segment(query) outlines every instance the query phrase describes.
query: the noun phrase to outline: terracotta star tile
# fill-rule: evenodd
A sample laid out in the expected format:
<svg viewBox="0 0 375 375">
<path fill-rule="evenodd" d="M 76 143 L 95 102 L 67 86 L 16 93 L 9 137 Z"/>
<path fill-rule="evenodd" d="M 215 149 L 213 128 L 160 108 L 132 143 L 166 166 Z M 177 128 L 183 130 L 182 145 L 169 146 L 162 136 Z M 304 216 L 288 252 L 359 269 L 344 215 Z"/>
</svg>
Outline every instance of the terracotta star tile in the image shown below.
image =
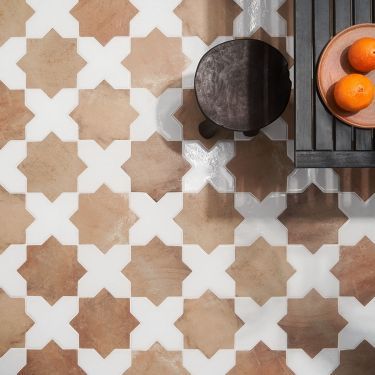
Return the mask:
<svg viewBox="0 0 375 375">
<path fill-rule="evenodd" d="M 279 220 L 288 228 L 288 242 L 291 244 L 301 244 L 307 247 L 310 251 L 314 253 L 324 244 L 333 244 L 338 242 L 338 229 L 346 222 L 347 218 L 344 214 L 338 207 L 338 193 L 323 193 L 319 188 L 314 185 L 310 185 L 303 193 L 287 194 L 287 209 L 280 215 Z"/>
<path fill-rule="evenodd" d="M 174 115 L 177 120 L 183 125 L 183 138 L 186 140 L 199 140 L 205 147 L 210 148 L 215 145 L 218 140 L 227 139 L 233 139 L 233 131 L 226 130 L 225 128 L 220 127 L 219 130 L 215 136 L 209 139 L 206 139 L 201 136 L 199 132 L 199 124 L 206 119 L 200 110 L 197 102 L 194 90 L 187 89 L 183 91 L 183 105 L 178 109 Z"/>
<path fill-rule="evenodd" d="M 129 228 L 136 222 L 136 217 L 129 208 L 128 195 L 114 193 L 104 185 L 93 194 L 79 194 L 79 210 L 71 217 L 71 221 L 76 225 L 79 230 L 79 240 L 80 244 L 94 244 L 105 253 L 114 245 L 128 243 L 128 237 Z"/>
<path fill-rule="evenodd" d="M 213 356 L 219 349 L 234 349 L 234 335 L 243 324 L 242 320 L 234 313 L 234 299 L 220 299 L 211 292 L 207 292 L 198 299 L 184 299 L 184 314 L 176 321 L 175 325 L 184 335 L 184 349 L 199 349 L 209 358 Z"/>
<path fill-rule="evenodd" d="M 25 346 L 25 334 L 33 324 L 32 319 L 27 316 L 25 312 L 25 300 L 22 298 L 11 298 L 0 288 L 0 358 L 11 348 L 21 348 Z"/>
<path fill-rule="evenodd" d="M 182 72 L 187 66 L 190 60 L 182 53 L 182 42 L 181 38 L 167 37 L 155 28 L 146 38 L 132 38 L 131 43 L 131 53 L 124 59 L 123 64 L 131 73 L 131 77 L 132 87 L 147 88 L 156 96 L 161 95 L 167 88 L 174 87 L 181 87 Z"/>
<path fill-rule="evenodd" d="M 294 61 L 292 57 L 288 54 L 287 49 L 287 41 L 285 37 L 273 37 L 268 34 L 261 26 L 255 33 L 251 35 L 251 38 L 263 41 L 269 44 L 277 49 L 281 52 L 288 62 L 289 67 L 293 66 Z"/>
<path fill-rule="evenodd" d="M 137 319 L 130 313 L 130 300 L 127 298 L 115 298 L 107 291 L 103 289 L 98 295 L 93 298 L 80 298 L 79 305 L 79 314 L 73 319 L 71 324 L 77 331 L 79 335 L 80 348 L 93 348 L 104 358 L 115 349 L 129 348 L 130 334 L 139 323 Z"/>
<path fill-rule="evenodd" d="M 24 70 L 27 75 L 27 88 L 39 88 L 45 91 L 51 97 L 58 93 L 63 88 L 72 88 L 76 87 L 76 80 L 77 74 L 83 67 L 86 63 L 77 53 L 77 40 L 70 38 L 63 38 L 52 29 L 43 39 L 27 39 L 27 54 L 17 64 Z"/>
<path fill-rule="evenodd" d="M 294 34 L 294 11 L 293 13 L 294 5 L 294 1 L 292 0 L 286 0 L 282 6 L 278 9 L 278 13 L 287 21 L 287 36 L 293 36 Z"/>
<path fill-rule="evenodd" d="M 181 352 L 173 351 L 166 351 L 159 343 L 155 343 L 148 351 L 132 351 L 132 366 L 123 374 L 130 375 L 154 375 L 158 374 L 167 375 L 187 375 L 189 374 L 182 365 L 182 357 Z"/>
<path fill-rule="evenodd" d="M 132 297 L 147 297 L 155 304 L 159 305 L 167 296 L 181 296 L 182 290 L 182 281 L 187 277 L 190 272 L 189 268 L 182 262 L 181 247 L 167 246 L 156 237 L 146 246 L 133 246 L 131 250 L 132 254 L 131 259 L 131 263 L 128 264 L 123 271 L 124 275 L 131 281 Z"/>
<path fill-rule="evenodd" d="M 53 341 L 52 341 L 41 350 L 27 350 L 27 365 L 17 374 L 22 375 L 52 375 L 50 374 L 59 375 L 84 375 L 85 373 L 78 365 L 77 350 L 63 350 Z"/>
<path fill-rule="evenodd" d="M 77 246 L 62 246 L 54 237 L 50 237 L 44 244 L 36 246 L 27 246 L 27 260 L 18 271 L 27 280 L 27 292 L 29 296 L 42 296 L 52 305 L 63 296 L 73 296 L 77 295 L 77 286 L 78 280 L 85 274 L 85 270 L 77 261 Z"/>
<path fill-rule="evenodd" d="M 25 138 L 25 126 L 33 117 L 33 115 L 29 109 L 25 106 L 25 101 L 24 90 L 10 90 L 0 81 L 0 149 L 10 140 L 21 140 Z"/>
<path fill-rule="evenodd" d="M 79 22 L 80 36 L 89 37 L 94 37 L 103 45 L 107 44 L 114 36 L 129 36 L 129 25 L 130 21 L 138 12 L 137 8 L 135 8 L 129 0 L 113 0 L 104 2 L 101 0 L 80 0 L 78 4 L 72 9 L 71 13 Z"/>
<path fill-rule="evenodd" d="M 25 36 L 26 32 L 26 21 L 32 16 L 34 12 L 31 7 L 27 4 L 25 0 L 2 0 L 0 3 L 0 46 L 11 37 L 20 37 Z"/>
<path fill-rule="evenodd" d="M 359 346 L 353 350 L 346 350 L 340 351 L 340 364 L 337 368 L 332 374 L 333 375 L 373 375 L 375 367 L 375 348 L 368 343 L 367 341 L 363 341 Z"/>
<path fill-rule="evenodd" d="M 285 352 L 279 351 L 273 351 L 261 341 L 251 350 L 247 352 L 245 351 L 236 351 L 236 364 L 234 368 L 227 373 L 227 375 L 291 375 L 293 374 L 286 365 L 286 359 Z"/>
<path fill-rule="evenodd" d="M 261 133 L 251 140 L 247 142 L 236 142 L 236 156 L 227 164 L 227 168 L 236 176 L 236 191 L 241 192 L 251 192 L 257 199 L 262 200 L 272 192 L 285 192 L 287 189 L 287 177 L 293 170 L 293 162 L 287 157 L 286 142 L 282 141 L 272 141 L 265 135 Z"/>
<path fill-rule="evenodd" d="M 234 194 L 228 193 L 219 193 L 208 184 L 202 191 L 197 194 L 189 193 L 184 193 L 184 207 L 174 220 L 183 228 L 184 244 L 199 244 L 208 254 L 220 244 L 234 244 L 234 230 L 243 220 L 242 216 L 234 209 Z"/>
<path fill-rule="evenodd" d="M 355 296 L 364 306 L 375 297 L 375 244 L 365 237 L 354 246 L 345 246 L 340 248 L 340 258 L 338 263 L 333 267 L 331 271 L 340 281 L 340 295 L 345 296 Z"/>
<path fill-rule="evenodd" d="M 299 299 L 288 299 L 288 313 L 278 324 L 288 333 L 288 348 L 301 348 L 309 355 L 313 357 L 319 353 L 323 348 L 337 348 L 338 342 L 338 333 L 346 326 L 347 321 L 338 314 L 338 300 L 333 298 L 323 298 L 317 291 L 313 290 L 303 298 Z"/>
<path fill-rule="evenodd" d="M 226 272 L 236 281 L 236 296 L 243 297 L 252 297 L 258 304 L 263 305 L 270 298 L 276 296 L 286 296 L 287 281 L 294 272 L 292 266 L 287 262 L 286 255 L 286 247 L 278 247 L 269 245 L 263 238 L 260 238 L 250 246 L 244 247 L 236 247 L 236 260 Z"/>
<path fill-rule="evenodd" d="M 148 193 L 154 200 L 158 200 L 168 192 L 172 192 L 181 191 L 182 188 L 181 183 L 183 175 L 189 170 L 190 166 L 188 162 L 182 157 L 182 143 L 179 141 L 167 141 L 156 132 L 146 141 L 136 141 L 132 142 L 132 150 L 131 157 L 123 166 L 124 171 L 131 177 L 131 181 L 132 191 Z"/>
<path fill-rule="evenodd" d="M 338 168 L 334 170 L 340 176 L 340 191 L 345 192 L 354 192 L 364 200 L 368 200 L 375 192 L 375 168 Z"/>
<path fill-rule="evenodd" d="M 174 12 L 183 21 L 183 36 L 198 36 L 209 46 L 218 36 L 233 36 L 233 20 L 242 12 L 242 8 L 232 0 L 201 0 L 198 2 L 194 0 L 183 0 Z"/>
<path fill-rule="evenodd" d="M 28 156 L 19 166 L 20 171 L 27 177 L 27 186 L 28 192 L 42 192 L 49 200 L 54 201 L 62 192 L 72 192 L 77 191 L 77 178 L 87 166 L 79 159 L 77 152 L 77 142 L 63 142 L 52 133 L 41 142 L 29 142 L 27 146 L 28 152 Z"/>
<path fill-rule="evenodd" d="M 104 148 L 108 146 L 115 140 L 129 139 L 129 129 L 132 122 L 138 117 L 138 113 L 133 108 L 130 104 L 130 99 L 129 90 L 113 89 L 107 82 L 103 81 L 99 86 L 92 90 L 80 90 L 79 95 L 79 106 L 71 113 L 71 117 L 79 124 L 79 139 L 93 139 Z"/>
<path fill-rule="evenodd" d="M 26 240 L 25 229 L 32 223 L 34 219 L 25 208 L 25 194 L 10 194 L 0 186 L 0 255 L 10 244 L 24 244 Z"/>
</svg>

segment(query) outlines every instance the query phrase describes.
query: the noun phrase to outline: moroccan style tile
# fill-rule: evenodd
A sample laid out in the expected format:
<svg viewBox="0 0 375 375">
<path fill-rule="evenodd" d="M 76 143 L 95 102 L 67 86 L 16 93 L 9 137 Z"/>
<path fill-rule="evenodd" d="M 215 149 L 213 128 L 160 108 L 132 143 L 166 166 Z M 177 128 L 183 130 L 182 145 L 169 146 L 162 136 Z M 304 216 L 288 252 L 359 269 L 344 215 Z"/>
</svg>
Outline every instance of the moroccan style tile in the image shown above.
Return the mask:
<svg viewBox="0 0 375 375">
<path fill-rule="evenodd" d="M 51 97 L 58 93 L 63 88 L 71 88 L 76 87 L 77 74 L 84 66 L 85 62 L 77 53 L 77 39 L 63 38 L 52 29 L 43 39 L 27 39 L 27 54 L 17 64 L 24 70 L 27 75 L 27 88 L 39 88 L 45 91 Z"/>
<path fill-rule="evenodd" d="M 353 350 L 346 350 L 340 352 L 340 364 L 337 368 L 332 374 L 335 375 L 351 375 L 355 374 L 368 375 L 372 375 L 374 371 L 375 365 L 375 348 L 365 341 L 363 341 L 358 347 Z"/>
<path fill-rule="evenodd" d="M 22 375 L 48 375 L 52 374 L 59 375 L 83 375 L 86 373 L 78 366 L 77 359 L 77 350 L 64 350 L 57 345 L 53 340 L 41 350 L 27 350 L 27 365 L 17 374 Z"/>
<path fill-rule="evenodd" d="M 198 36 L 209 46 L 218 36 L 231 36 L 233 33 L 233 20 L 241 13 L 242 9 L 232 0 L 217 0 L 213 2 L 209 0 L 202 0 L 198 3 L 193 0 L 183 0 L 179 6 L 174 11 L 181 19 L 183 23 L 183 36 Z"/>
<path fill-rule="evenodd" d="M 20 171 L 27 177 L 27 186 L 28 192 L 42 192 L 49 200 L 54 201 L 62 192 L 72 192 L 77 191 L 77 177 L 85 169 L 85 165 L 79 158 L 77 154 L 77 143 L 73 142 L 63 142 L 53 134 L 51 134 L 41 142 L 31 142 L 27 144 L 28 156 L 19 166 Z"/>
<path fill-rule="evenodd" d="M 236 364 L 234 368 L 227 373 L 227 375 L 293 375 L 292 371 L 286 366 L 285 352 L 277 351 L 273 351 L 261 342 L 251 350 L 247 352 L 245 351 L 237 351 L 236 356 Z"/>
<path fill-rule="evenodd" d="M 323 193 L 319 188 L 314 185 L 310 185 L 303 193 L 291 194 L 287 194 L 287 209 L 279 216 L 279 220 L 288 228 L 288 240 L 290 244 L 303 244 L 313 253 L 317 251 L 323 244 L 333 244 L 338 242 L 338 229 L 346 222 L 347 218 L 344 214 L 338 207 L 338 194 L 334 193 Z"/>
<path fill-rule="evenodd" d="M 344 246 L 340 248 L 340 258 L 338 263 L 333 267 L 331 271 L 340 281 L 340 295 L 345 296 L 355 296 L 364 306 L 375 297 L 375 244 L 365 237 L 355 246 Z"/>
<path fill-rule="evenodd" d="M 147 88 L 156 96 L 160 96 L 167 88 L 176 87 L 181 87 L 182 71 L 186 68 L 189 61 L 182 51 L 182 45 L 181 38 L 168 38 L 157 29 L 154 29 L 146 38 L 132 38 L 131 43 L 131 53 L 124 59 L 123 64 L 131 73 L 131 77 L 132 87 L 139 88 Z"/>
<path fill-rule="evenodd" d="M 177 120 L 183 125 L 183 136 L 184 140 L 199 140 L 206 148 L 210 149 L 218 140 L 227 139 L 233 139 L 233 132 L 221 127 L 217 134 L 213 137 L 209 139 L 206 139 L 201 136 L 199 132 L 199 124 L 206 119 L 200 110 L 197 101 L 194 90 L 187 89 L 183 91 L 183 105 L 176 111 L 174 115 Z"/>
<path fill-rule="evenodd" d="M 277 11 L 287 22 L 287 36 L 293 36 L 294 32 L 294 18 L 293 11 L 294 7 L 293 4 L 293 0 L 286 0 Z"/>
<path fill-rule="evenodd" d="M 1 223 L 0 228 L 0 255 L 10 244 L 24 244 L 26 239 L 25 230 L 33 221 L 33 216 L 25 209 L 25 195 L 21 194 L 10 194 L 0 186 L 0 219 Z"/>
<path fill-rule="evenodd" d="M 171 351 L 166 351 L 160 344 L 156 343 L 147 351 L 132 351 L 132 366 L 124 373 L 127 375 L 153 375 L 157 374 L 170 375 L 177 375 L 175 374 L 187 375 L 188 373 L 184 368 L 182 364 L 182 356 L 181 352 Z"/>
<path fill-rule="evenodd" d="M 25 126 L 33 117 L 31 112 L 25 105 L 25 98 L 24 91 L 18 90 L 10 90 L 0 81 L 0 149 L 10 140 L 20 140 L 25 138 Z"/>
<path fill-rule="evenodd" d="M 182 291 L 182 282 L 190 272 L 189 268 L 182 262 L 181 247 L 177 247 L 167 246 L 156 237 L 145 247 L 137 246 L 133 246 L 131 250 L 131 262 L 127 265 L 123 271 L 124 275 L 131 281 L 132 289 L 132 296 L 137 297 L 147 297 L 155 304 L 159 305 L 163 300 L 169 296 L 180 296 Z"/>
<path fill-rule="evenodd" d="M 236 260 L 227 271 L 230 276 L 236 281 L 236 296 L 243 297 L 250 297 L 262 306 L 270 298 L 274 296 L 286 296 L 287 286 L 287 281 L 294 273 L 293 267 L 287 262 L 286 255 L 286 247 L 277 247 L 269 245 L 263 238 L 260 238 L 250 246 L 246 247 L 236 247 Z"/>
<path fill-rule="evenodd" d="M 311 357 L 315 356 L 324 348 L 336 348 L 338 344 L 338 334 L 345 326 L 347 322 L 338 312 L 338 300 L 331 298 L 324 298 L 313 289 L 308 295 L 300 299 L 288 299 L 288 313 L 278 324 L 288 333 L 288 348 L 301 348 Z"/>
<path fill-rule="evenodd" d="M 94 37 L 103 45 L 107 44 L 114 36 L 125 36 L 129 35 L 129 21 L 136 15 L 138 11 L 129 0 L 112 0 L 104 2 L 100 0 L 80 0 L 70 13 L 79 21 L 80 29 L 80 36 L 89 37 Z"/>
<path fill-rule="evenodd" d="M 79 95 L 79 104 L 75 110 L 71 113 L 71 117 L 76 121 L 79 126 L 79 138 L 87 140 L 91 139 L 96 141 L 102 148 L 106 148 L 115 140 L 129 139 L 130 133 L 130 124 L 137 118 L 138 114 L 134 108 L 129 103 L 130 99 L 129 90 L 121 90 L 112 88 L 105 80 L 99 86 L 92 90 L 80 90 Z"/>
<path fill-rule="evenodd" d="M 128 194 L 115 194 L 104 185 L 93 194 L 80 194 L 79 199 L 79 210 L 71 217 L 71 221 L 79 230 L 79 240 L 80 244 L 95 244 L 101 251 L 106 252 L 115 245 L 128 243 L 129 233 L 129 228 L 135 223 L 136 217 L 129 208 Z"/>
<path fill-rule="evenodd" d="M 375 191 L 375 168 L 338 168 L 334 170 L 340 176 L 340 191 L 347 192 L 354 192 L 365 201 L 369 199 Z"/>
<path fill-rule="evenodd" d="M 125 298 L 114 298 L 111 294 L 103 289 L 95 298 L 81 298 L 79 302 L 79 313 L 72 321 L 71 325 L 79 332 L 80 348 L 93 348 L 104 358 L 115 349 L 124 348 L 129 348 L 129 339 L 131 331 L 138 325 L 138 321 L 130 312 L 130 300 Z"/>
<path fill-rule="evenodd" d="M 27 4 L 25 0 L 3 0 L 0 5 L 0 46 L 4 44 L 10 37 L 18 37 L 25 36 L 26 30 L 25 24 L 28 19 L 32 16 L 33 12 L 32 8 Z"/>
<path fill-rule="evenodd" d="M 33 324 L 32 319 L 25 314 L 25 300 L 22 298 L 11 298 L 0 288 L 0 358 L 11 348 L 21 348 L 25 346 L 25 333 Z"/>
<path fill-rule="evenodd" d="M 62 246 L 54 237 L 50 237 L 45 243 L 39 246 L 27 246 L 27 260 L 18 271 L 27 280 L 27 292 L 29 296 L 43 296 L 52 306 L 60 297 L 77 295 L 77 284 L 79 279 L 85 274 L 85 270 L 77 261 L 77 246 Z"/>
<path fill-rule="evenodd" d="M 243 218 L 234 208 L 234 195 L 230 193 L 219 193 L 209 185 L 196 194 L 190 193 L 184 193 L 184 208 L 174 220 L 180 225 L 184 232 L 184 244 L 199 244 L 208 254 L 220 244 L 234 244 L 234 230 L 241 222 Z"/>
<path fill-rule="evenodd" d="M 241 320 L 234 312 L 234 299 L 219 299 L 212 292 L 207 292 L 198 299 L 185 299 L 184 304 L 184 314 L 175 324 L 180 331 L 184 334 L 184 349 L 199 349 L 209 358 L 213 356 L 219 349 L 230 349 L 234 348 L 234 335 L 243 324 Z"/>
<path fill-rule="evenodd" d="M 287 189 L 286 181 L 288 176 L 293 170 L 293 163 L 288 157 L 286 151 L 286 142 L 280 141 L 271 141 L 265 134 L 260 134 L 249 142 L 236 142 L 236 156 L 228 163 L 227 167 L 236 176 L 236 191 L 241 192 L 251 192 L 257 199 L 262 200 L 272 192 L 285 192 Z"/>
<path fill-rule="evenodd" d="M 136 141 L 132 142 L 132 153 L 131 158 L 122 166 L 125 171 L 131 178 L 132 191 L 148 193 L 154 200 L 158 200 L 168 192 L 175 192 L 181 191 L 182 187 L 181 183 L 182 177 L 189 169 L 189 163 L 181 156 L 182 150 L 182 143 L 178 141 L 167 141 L 156 132 L 146 141 Z"/>
</svg>

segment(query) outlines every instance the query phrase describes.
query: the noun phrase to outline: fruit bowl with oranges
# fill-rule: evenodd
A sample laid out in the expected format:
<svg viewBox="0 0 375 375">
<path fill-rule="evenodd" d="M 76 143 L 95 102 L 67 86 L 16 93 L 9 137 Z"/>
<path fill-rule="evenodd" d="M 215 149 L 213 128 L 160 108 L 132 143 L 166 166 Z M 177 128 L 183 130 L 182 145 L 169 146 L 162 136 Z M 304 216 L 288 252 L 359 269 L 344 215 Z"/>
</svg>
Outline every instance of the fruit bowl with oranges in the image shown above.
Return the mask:
<svg viewBox="0 0 375 375">
<path fill-rule="evenodd" d="M 322 100 L 335 117 L 350 125 L 363 128 L 375 128 L 375 49 L 375 24 L 360 24 L 349 28 L 336 35 L 327 45 L 320 58 L 317 75 L 317 84 Z"/>
</svg>

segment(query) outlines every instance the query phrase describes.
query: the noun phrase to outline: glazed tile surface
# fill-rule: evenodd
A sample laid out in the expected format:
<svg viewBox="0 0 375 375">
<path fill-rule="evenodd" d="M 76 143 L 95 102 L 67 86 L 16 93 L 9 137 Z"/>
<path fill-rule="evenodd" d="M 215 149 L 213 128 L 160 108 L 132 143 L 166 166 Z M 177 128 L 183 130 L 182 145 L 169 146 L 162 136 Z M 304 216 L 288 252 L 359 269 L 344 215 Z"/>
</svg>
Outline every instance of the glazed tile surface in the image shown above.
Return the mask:
<svg viewBox="0 0 375 375">
<path fill-rule="evenodd" d="M 373 169 L 294 169 L 290 156 L 293 145 L 293 91 L 285 113 L 253 139 L 221 129 L 211 140 L 199 135 L 199 124 L 204 118 L 194 94 L 194 75 L 201 57 L 213 46 L 235 38 L 252 37 L 274 45 L 286 57 L 293 81 L 293 0 L 1 0 L 0 5 L 0 374 L 180 375 L 373 375 L 375 366 L 375 177 Z"/>
</svg>

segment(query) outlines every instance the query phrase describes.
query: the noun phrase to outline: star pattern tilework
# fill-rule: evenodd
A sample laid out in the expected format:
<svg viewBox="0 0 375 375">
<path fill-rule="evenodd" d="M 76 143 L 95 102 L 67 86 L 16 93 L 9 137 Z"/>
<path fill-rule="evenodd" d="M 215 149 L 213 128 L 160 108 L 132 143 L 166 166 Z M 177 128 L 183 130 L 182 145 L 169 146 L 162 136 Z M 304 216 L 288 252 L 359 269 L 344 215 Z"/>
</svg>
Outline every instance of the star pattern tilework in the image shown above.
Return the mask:
<svg viewBox="0 0 375 375">
<path fill-rule="evenodd" d="M 200 58 L 214 44 L 239 37 L 253 37 L 278 47 L 293 68 L 293 0 L 1 0 L 0 11 L 0 374 L 43 375 L 165 375 L 374 375 L 375 245 L 373 236 L 375 179 L 374 169 L 295 170 L 287 152 L 287 139 L 294 139 L 293 95 L 283 117 L 258 136 L 250 138 L 221 129 L 211 140 L 200 137 L 198 126 L 204 120 L 193 90 L 194 73 Z"/>
</svg>

